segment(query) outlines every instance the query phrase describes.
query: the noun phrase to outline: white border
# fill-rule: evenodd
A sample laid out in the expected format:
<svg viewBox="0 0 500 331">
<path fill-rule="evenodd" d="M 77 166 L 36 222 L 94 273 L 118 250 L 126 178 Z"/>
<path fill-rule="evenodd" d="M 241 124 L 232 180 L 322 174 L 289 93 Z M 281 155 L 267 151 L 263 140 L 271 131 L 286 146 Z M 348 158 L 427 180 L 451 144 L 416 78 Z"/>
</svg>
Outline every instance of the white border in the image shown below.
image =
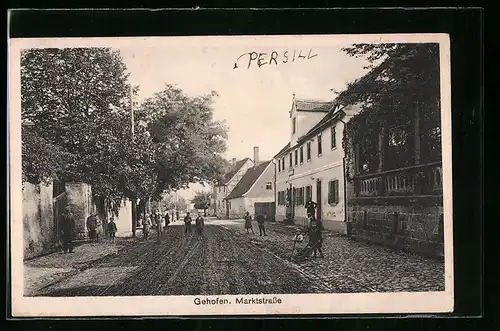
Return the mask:
<svg viewBox="0 0 500 331">
<path fill-rule="evenodd" d="M 445 34 L 398 34 L 374 35 L 309 35 L 287 36 L 232 36 L 164 37 L 84 38 L 9 39 L 9 46 L 9 121 L 10 151 L 11 246 L 12 312 L 14 317 L 31 316 L 39 317 L 56 316 L 134 316 L 225 315 L 292 314 L 342 314 L 365 313 L 428 313 L 451 312 L 454 306 L 453 275 L 452 194 L 450 47 L 449 35 Z M 228 47 L 236 45 L 269 46 L 313 46 L 346 45 L 354 43 L 421 43 L 434 42 L 440 44 L 441 104 L 442 124 L 444 225 L 445 245 L 445 292 L 399 293 L 318 294 L 275 295 L 282 300 L 282 304 L 260 305 L 245 305 L 235 304 L 235 297 L 263 297 L 253 295 L 231 296 L 217 296 L 221 298 L 227 298 L 234 304 L 228 305 L 194 305 L 194 296 L 88 297 L 77 297 L 59 298 L 23 297 L 23 235 L 21 165 L 20 66 L 20 49 L 25 48 L 106 46 L 111 47 L 122 47 L 132 44 L 143 47 L 152 46 L 159 47 L 199 45 L 203 43 L 219 47 Z"/>
</svg>

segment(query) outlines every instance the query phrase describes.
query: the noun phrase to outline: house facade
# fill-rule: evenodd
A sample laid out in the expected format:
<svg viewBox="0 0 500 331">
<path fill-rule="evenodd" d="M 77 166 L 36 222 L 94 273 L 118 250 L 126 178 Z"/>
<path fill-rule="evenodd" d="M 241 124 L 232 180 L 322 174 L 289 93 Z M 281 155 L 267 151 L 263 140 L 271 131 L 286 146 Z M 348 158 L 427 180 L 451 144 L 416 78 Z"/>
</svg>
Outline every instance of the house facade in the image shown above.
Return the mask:
<svg viewBox="0 0 500 331">
<path fill-rule="evenodd" d="M 405 108 L 372 108 L 361 113 L 347 124 L 346 139 L 347 208 L 348 222 L 352 225 L 352 237 L 356 239 L 384 245 L 396 249 L 429 256 L 444 257 L 444 233 L 443 188 L 439 95 L 435 95 L 435 100 L 429 96 L 425 107 L 421 106 L 418 100 L 409 99 Z M 379 75 L 378 71 L 373 71 L 371 76 Z"/>
<path fill-rule="evenodd" d="M 266 213 L 270 221 L 274 220 L 274 165 L 272 161 L 266 161 L 262 162 L 257 162 L 253 167 L 249 168 L 242 178 L 226 198 L 229 208 L 229 218 L 243 218 L 246 212 L 253 216 L 257 213 Z"/>
<path fill-rule="evenodd" d="M 309 100 L 305 101 L 295 98 L 290 113 L 291 139 L 289 143 L 273 158 L 276 165 L 276 221 L 282 221 L 286 219 L 293 220 L 296 224 L 307 225 L 307 214 L 305 206 L 309 199 L 317 203 L 316 217 L 321 220 L 325 228 L 341 233 L 346 233 L 344 154 L 342 140 L 345 123 L 355 114 L 359 111 L 359 106 L 352 105 L 344 106 L 329 102 Z"/>
<path fill-rule="evenodd" d="M 244 158 L 244 159 L 237 161 L 233 158 L 231 168 L 229 172 L 225 174 L 222 180 L 214 185 L 213 190 L 214 213 L 217 218 L 229 218 L 229 208 L 228 201 L 225 199 L 234 188 L 241 179 L 248 169 L 253 166 L 254 162 L 249 158 Z"/>
</svg>

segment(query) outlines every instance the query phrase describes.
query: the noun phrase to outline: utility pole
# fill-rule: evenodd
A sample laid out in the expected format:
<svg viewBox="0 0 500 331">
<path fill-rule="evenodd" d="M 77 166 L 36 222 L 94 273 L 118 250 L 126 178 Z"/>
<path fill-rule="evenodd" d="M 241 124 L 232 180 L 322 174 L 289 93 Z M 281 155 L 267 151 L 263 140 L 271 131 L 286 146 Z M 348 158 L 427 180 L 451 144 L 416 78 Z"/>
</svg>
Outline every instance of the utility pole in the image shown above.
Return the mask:
<svg viewBox="0 0 500 331">
<path fill-rule="evenodd" d="M 137 201 L 134 197 L 131 202 L 132 202 L 132 236 L 134 237 L 136 236 L 137 218 Z M 134 140 L 135 136 L 135 126 L 134 119 L 133 98 L 133 88 L 131 83 L 130 85 L 130 101 L 131 123 L 131 128 L 132 140 Z"/>
</svg>

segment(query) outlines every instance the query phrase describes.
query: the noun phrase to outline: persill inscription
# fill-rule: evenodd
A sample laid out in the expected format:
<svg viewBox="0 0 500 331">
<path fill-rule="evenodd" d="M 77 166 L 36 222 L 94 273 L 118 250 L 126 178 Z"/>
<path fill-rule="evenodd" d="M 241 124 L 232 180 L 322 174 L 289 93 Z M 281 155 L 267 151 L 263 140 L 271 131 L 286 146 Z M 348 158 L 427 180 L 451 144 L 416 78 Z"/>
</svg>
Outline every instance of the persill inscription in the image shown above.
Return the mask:
<svg viewBox="0 0 500 331">
<path fill-rule="evenodd" d="M 270 53 L 266 53 L 251 51 L 253 52 L 244 53 L 237 58 L 234 64 L 233 70 L 234 69 L 240 68 L 240 65 L 244 65 L 248 70 L 252 67 L 257 67 L 259 68 L 265 65 L 274 65 L 276 66 L 282 64 L 293 63 L 299 61 L 309 60 L 319 55 L 311 49 L 307 50 L 301 50 L 285 51 L 281 53 L 274 51 Z"/>
</svg>

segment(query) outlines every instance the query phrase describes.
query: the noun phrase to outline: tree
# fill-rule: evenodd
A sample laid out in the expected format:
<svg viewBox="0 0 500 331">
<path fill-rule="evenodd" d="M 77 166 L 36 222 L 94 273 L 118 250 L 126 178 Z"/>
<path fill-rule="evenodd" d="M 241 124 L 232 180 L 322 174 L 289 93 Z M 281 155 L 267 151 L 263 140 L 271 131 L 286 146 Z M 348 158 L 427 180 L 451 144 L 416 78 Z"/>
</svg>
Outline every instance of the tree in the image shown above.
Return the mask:
<svg viewBox="0 0 500 331">
<path fill-rule="evenodd" d="M 214 92 L 203 96 L 191 98 L 186 95 L 179 89 L 171 85 L 166 85 L 164 90 L 155 94 L 143 103 L 137 113 L 138 120 L 144 123 L 151 135 L 152 140 L 156 147 L 157 187 L 156 194 L 188 187 L 191 182 L 211 182 L 223 173 L 224 162 L 222 155 L 226 149 L 227 129 L 224 124 L 213 119 L 213 98 L 218 95 Z"/>
<path fill-rule="evenodd" d="M 31 127 L 25 127 L 22 131 L 21 153 L 22 157 L 22 180 L 35 184 L 42 182 L 46 183 L 52 180 L 57 179 L 59 175 L 65 168 L 68 161 L 71 162 L 75 156 L 62 148 L 49 142 L 43 138 Z"/>
<path fill-rule="evenodd" d="M 66 164 L 55 171 L 51 171 L 50 176 L 54 176 L 58 171 L 58 176 L 67 180 L 87 182 L 92 185 L 94 194 L 102 200 L 102 204 L 111 208 L 112 202 L 123 197 L 136 198 L 150 196 L 155 189 L 156 174 L 155 149 L 147 130 L 138 127 L 133 140 L 130 133 L 130 86 L 127 81 L 128 73 L 119 53 L 108 48 L 69 48 L 65 49 L 29 49 L 22 52 L 21 59 L 21 85 L 22 119 L 31 121 L 34 125 L 31 131 L 40 138 L 35 140 L 23 133 L 23 145 L 27 151 L 36 149 L 36 142 L 50 144 L 51 155 L 36 155 L 41 153 L 25 153 L 23 157 L 24 169 L 43 162 L 48 164 L 46 159 L 59 160 L 64 156 Z"/>
<path fill-rule="evenodd" d="M 441 155 L 439 130 L 440 124 L 440 86 L 439 45 L 430 43 L 423 44 L 356 44 L 343 49 L 347 54 L 357 57 L 364 57 L 369 61 L 371 70 L 368 74 L 348 85 L 347 89 L 338 95 L 336 100 L 343 105 L 361 103 L 362 107 L 361 112 L 352 118 L 344 133 L 344 147 L 347 151 L 348 145 L 345 139 L 348 136 L 363 147 L 361 157 L 369 162 L 377 163 L 376 159 L 378 135 L 381 127 L 400 127 L 403 131 L 412 132 L 411 123 L 418 108 L 420 112 L 421 124 L 420 128 L 422 145 L 425 158 L 429 161 L 440 159 Z M 400 155 L 409 155 L 408 151 L 402 150 Z M 403 160 L 408 166 L 412 160 Z"/>
<path fill-rule="evenodd" d="M 195 196 L 194 197 L 191 201 L 196 209 L 201 209 L 204 211 L 204 215 L 206 218 L 206 212 L 209 207 L 210 207 L 211 203 L 212 194 L 209 192 L 197 191 L 199 192 L 195 192 Z"/>
<path fill-rule="evenodd" d="M 186 201 L 183 197 L 179 197 L 177 200 L 176 205 L 177 206 L 176 208 L 179 212 L 179 210 L 186 211 L 188 207 L 188 205 Z"/>
</svg>

